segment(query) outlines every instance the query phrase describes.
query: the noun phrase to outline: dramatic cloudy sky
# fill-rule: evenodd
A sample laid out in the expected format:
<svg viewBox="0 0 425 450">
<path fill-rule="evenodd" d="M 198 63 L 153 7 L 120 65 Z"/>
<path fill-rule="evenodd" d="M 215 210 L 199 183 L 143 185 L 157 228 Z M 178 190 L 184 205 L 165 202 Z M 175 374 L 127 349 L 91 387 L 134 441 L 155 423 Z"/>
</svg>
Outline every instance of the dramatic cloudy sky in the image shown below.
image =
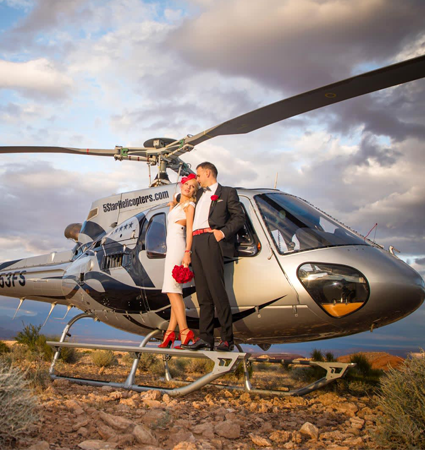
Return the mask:
<svg viewBox="0 0 425 450">
<path fill-rule="evenodd" d="M 0 145 L 22 145 L 112 148 L 116 145 L 141 146 L 146 139 L 158 136 L 182 138 L 264 105 L 358 74 L 425 53 L 424 0 L 174 0 L 0 0 Z M 365 235 L 377 222 L 376 241 L 386 247 L 393 244 L 418 272 L 425 275 L 425 176 L 425 80 L 418 81 L 312 112 L 246 135 L 216 138 L 201 145 L 184 159 L 194 165 L 208 158 L 218 165 L 221 183 L 249 187 L 273 187 L 277 172 L 279 189 L 301 196 Z M 0 162 L 0 261 L 71 248 L 62 233 L 69 223 L 83 221 L 93 200 L 106 195 L 147 186 L 147 170 L 142 163 L 115 162 L 111 159 L 60 155 L 14 155 L 2 155 Z M 425 309 L 415 313 L 424 321 Z"/>
</svg>

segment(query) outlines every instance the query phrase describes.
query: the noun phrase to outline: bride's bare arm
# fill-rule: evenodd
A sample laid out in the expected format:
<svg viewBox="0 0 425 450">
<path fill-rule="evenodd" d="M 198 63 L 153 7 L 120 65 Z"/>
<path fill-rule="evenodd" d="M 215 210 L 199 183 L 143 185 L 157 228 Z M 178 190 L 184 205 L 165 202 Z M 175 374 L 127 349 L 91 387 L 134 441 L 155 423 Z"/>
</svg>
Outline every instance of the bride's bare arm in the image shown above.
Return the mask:
<svg viewBox="0 0 425 450">
<path fill-rule="evenodd" d="M 186 247 L 182 262 L 183 265 L 189 265 L 191 261 L 191 252 L 193 236 L 193 225 L 195 208 L 189 204 L 185 210 L 186 216 Z"/>
</svg>

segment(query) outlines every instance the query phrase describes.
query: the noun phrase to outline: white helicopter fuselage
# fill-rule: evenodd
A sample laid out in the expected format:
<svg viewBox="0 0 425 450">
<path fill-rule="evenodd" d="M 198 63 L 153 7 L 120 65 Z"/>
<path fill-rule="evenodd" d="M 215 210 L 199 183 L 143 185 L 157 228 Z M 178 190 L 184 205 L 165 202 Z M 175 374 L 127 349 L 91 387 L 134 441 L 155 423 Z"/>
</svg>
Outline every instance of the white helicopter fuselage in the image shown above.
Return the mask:
<svg viewBox="0 0 425 450">
<path fill-rule="evenodd" d="M 233 316 L 235 340 L 240 343 L 267 344 L 310 341 L 348 335 L 387 325 L 415 311 L 424 302 L 425 290 L 423 280 L 412 268 L 391 253 L 370 242 L 302 200 L 276 190 L 259 190 L 237 189 L 246 214 L 246 225 L 238 235 L 238 255 L 232 260 L 225 261 L 225 279 Z M 172 184 L 108 197 L 94 202 L 78 236 L 78 242 L 73 251 L 56 253 L 0 264 L 0 295 L 73 306 L 116 328 L 144 336 L 154 329 L 166 329 L 170 314 L 170 306 L 166 294 L 161 293 L 164 271 L 167 205 L 178 188 Z M 196 332 L 199 328 L 199 306 L 196 294 L 196 284 L 192 282 L 183 286 L 188 324 Z"/>
</svg>

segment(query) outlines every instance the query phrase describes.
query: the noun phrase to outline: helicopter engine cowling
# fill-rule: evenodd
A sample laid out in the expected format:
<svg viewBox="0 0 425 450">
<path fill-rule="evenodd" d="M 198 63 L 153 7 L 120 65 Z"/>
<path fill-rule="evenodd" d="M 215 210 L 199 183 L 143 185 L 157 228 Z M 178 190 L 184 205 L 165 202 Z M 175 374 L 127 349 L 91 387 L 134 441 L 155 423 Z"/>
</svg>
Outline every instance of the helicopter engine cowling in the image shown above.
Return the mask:
<svg viewBox="0 0 425 450">
<path fill-rule="evenodd" d="M 64 231 L 64 235 L 67 239 L 71 239 L 75 241 L 76 242 L 78 242 L 78 237 L 82 227 L 82 223 L 72 223 L 66 227 Z"/>
</svg>

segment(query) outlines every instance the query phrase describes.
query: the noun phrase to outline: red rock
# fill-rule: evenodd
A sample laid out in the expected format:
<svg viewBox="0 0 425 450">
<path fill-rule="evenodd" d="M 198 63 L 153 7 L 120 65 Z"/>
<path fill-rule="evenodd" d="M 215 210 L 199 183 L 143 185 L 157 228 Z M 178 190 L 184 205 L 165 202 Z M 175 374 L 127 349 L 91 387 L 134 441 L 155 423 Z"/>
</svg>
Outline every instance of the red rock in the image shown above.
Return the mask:
<svg viewBox="0 0 425 450">
<path fill-rule="evenodd" d="M 363 427 L 365 423 L 365 420 L 358 417 L 355 417 L 350 419 L 351 427 L 361 430 Z"/>
<path fill-rule="evenodd" d="M 110 427 L 101 422 L 98 422 L 97 425 L 97 431 L 102 439 L 107 440 L 108 440 L 116 435 L 116 431 Z"/>
<path fill-rule="evenodd" d="M 155 400 L 160 400 L 162 396 L 161 392 L 157 390 L 150 390 L 140 395 L 141 399 L 146 400 L 144 399 Z"/>
<path fill-rule="evenodd" d="M 158 441 L 157 440 L 148 427 L 142 424 L 140 424 L 135 427 L 133 431 L 133 435 L 134 435 L 138 443 L 142 444 L 151 445 L 158 445 Z"/>
<path fill-rule="evenodd" d="M 220 436 L 230 439 L 238 439 L 240 436 L 240 425 L 234 422 L 230 421 L 226 421 L 218 423 L 213 430 Z"/>
<path fill-rule="evenodd" d="M 278 444 L 282 444 L 287 442 L 291 440 L 292 434 L 291 432 L 285 431 L 274 431 L 269 437 L 269 439 Z"/>
<path fill-rule="evenodd" d="M 354 417 L 359 408 L 358 409 L 357 405 L 351 402 L 347 402 L 340 404 L 334 405 L 334 410 L 335 408 L 338 413 L 342 413 L 347 415 L 351 417 Z"/>
<path fill-rule="evenodd" d="M 118 444 L 114 443 L 107 442 L 99 440 L 87 440 L 82 442 L 77 446 L 84 450 L 111 450 L 116 449 Z"/>
<path fill-rule="evenodd" d="M 99 415 L 102 420 L 108 425 L 113 428 L 121 431 L 125 431 L 133 429 L 135 425 L 131 420 L 126 419 L 126 418 L 114 415 L 108 414 L 102 411 L 100 411 Z"/>
<path fill-rule="evenodd" d="M 214 428 L 212 424 L 210 423 L 203 423 L 205 424 L 200 424 L 196 426 L 191 431 L 195 434 L 199 434 L 203 437 L 207 439 L 213 439 L 214 437 Z"/>
<path fill-rule="evenodd" d="M 269 447 L 272 445 L 270 441 L 269 440 L 258 435 L 256 435 L 252 433 L 249 434 L 249 435 L 251 439 L 254 444 L 260 447 Z"/>
<path fill-rule="evenodd" d="M 28 448 L 28 450 L 49 450 L 50 446 L 48 442 L 44 441 L 41 441 L 37 443 Z"/>
<path fill-rule="evenodd" d="M 300 429 L 300 433 L 304 435 L 309 437 L 314 440 L 317 440 L 319 435 L 319 431 L 317 427 L 309 422 L 305 422 Z"/>
<path fill-rule="evenodd" d="M 196 444 L 192 442 L 189 442 L 183 441 L 181 442 L 180 442 L 173 447 L 173 450 L 198 450 L 198 448 Z"/>
</svg>

